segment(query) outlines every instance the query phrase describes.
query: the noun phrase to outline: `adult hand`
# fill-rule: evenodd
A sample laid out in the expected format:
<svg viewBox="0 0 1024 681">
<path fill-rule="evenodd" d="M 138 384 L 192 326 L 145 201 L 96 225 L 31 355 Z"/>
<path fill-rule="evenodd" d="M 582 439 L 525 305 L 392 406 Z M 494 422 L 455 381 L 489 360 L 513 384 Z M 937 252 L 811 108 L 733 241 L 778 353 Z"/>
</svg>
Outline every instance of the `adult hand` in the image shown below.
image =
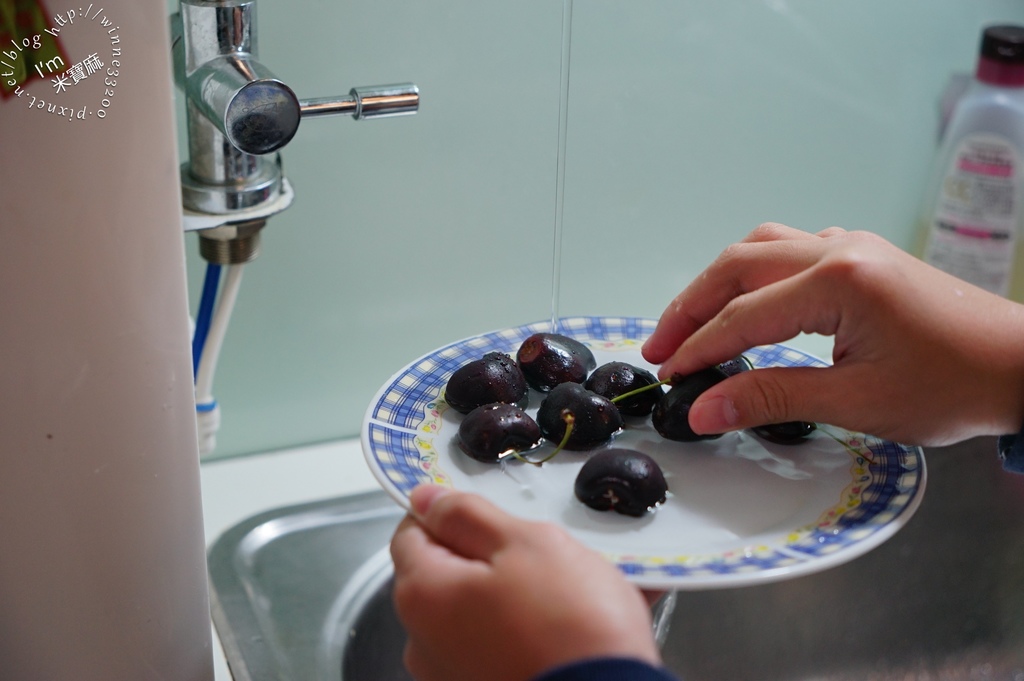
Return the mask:
<svg viewBox="0 0 1024 681">
<path fill-rule="evenodd" d="M 660 665 L 660 656 L 652 636 L 650 612 L 640 591 L 626 581 L 613 565 L 571 538 L 557 526 L 515 519 L 479 496 L 428 485 L 415 488 L 410 497 L 414 513 L 401 522 L 390 545 L 395 565 L 394 599 L 396 611 L 409 636 L 404 659 L 409 672 L 420 681 L 455 681 L 485 679 L 492 681 L 525 681 L 552 667 L 592 657 L 629 657 Z"/>
<path fill-rule="evenodd" d="M 945 444 L 977 435 L 1018 432 L 1024 419 L 1024 307 L 937 270 L 873 234 L 832 228 L 814 235 L 770 222 L 757 228 L 744 241 L 729 248 L 669 305 L 643 351 L 646 360 L 661 365 L 660 377 L 689 373 L 731 358 L 753 346 L 790 340 L 801 332 L 835 335 L 832 368 L 775 368 L 744 372 L 709 389 L 695 402 L 689 414 L 690 426 L 698 433 L 710 434 L 770 423 L 798 420 L 822 422 L 907 443 Z"/>
</svg>

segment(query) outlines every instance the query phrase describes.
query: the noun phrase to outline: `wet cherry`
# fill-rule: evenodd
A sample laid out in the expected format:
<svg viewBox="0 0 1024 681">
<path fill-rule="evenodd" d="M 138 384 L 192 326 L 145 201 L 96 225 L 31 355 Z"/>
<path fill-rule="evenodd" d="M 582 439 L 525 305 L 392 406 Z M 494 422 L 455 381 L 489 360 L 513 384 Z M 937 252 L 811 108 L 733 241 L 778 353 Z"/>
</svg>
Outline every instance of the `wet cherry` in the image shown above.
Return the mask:
<svg viewBox="0 0 1024 681">
<path fill-rule="evenodd" d="M 571 422 L 571 429 L 563 447 L 570 450 L 592 449 L 607 442 L 623 428 L 623 421 L 618 408 L 607 399 L 586 389 L 578 383 L 568 382 L 554 387 L 540 405 L 536 419 L 542 434 L 549 440 L 557 443 L 563 440 Z"/>
<path fill-rule="evenodd" d="M 465 414 L 482 405 L 498 402 L 516 405 L 521 408 L 526 408 L 529 398 L 529 388 L 521 371 L 515 361 L 507 353 L 491 352 L 462 366 L 453 373 L 446 385 L 444 399 L 453 408 L 461 413 Z"/>
<path fill-rule="evenodd" d="M 634 450 L 612 448 L 597 453 L 586 462 L 578 473 L 574 487 L 575 496 L 590 508 L 602 511 L 612 510 L 625 515 L 639 517 L 666 500 L 667 484 L 660 467 L 650 456 Z"/>
<path fill-rule="evenodd" d="M 667 439 L 679 441 L 696 441 L 716 438 L 720 435 L 700 435 L 694 432 L 688 422 L 688 414 L 693 403 L 704 391 L 727 378 L 725 372 L 715 366 L 685 376 L 673 377 L 670 390 L 662 396 L 652 412 L 652 423 L 657 432 Z"/>
<path fill-rule="evenodd" d="M 817 425 L 811 422 L 794 421 L 774 424 L 768 424 L 752 428 L 751 431 L 756 435 L 772 443 L 785 445 L 798 444 L 806 441 L 809 435 L 816 430 Z"/>
<path fill-rule="evenodd" d="M 542 392 L 548 392 L 557 385 L 568 382 L 582 383 L 586 380 L 588 373 L 596 367 L 596 360 L 590 349 L 575 339 L 559 334 L 542 332 L 531 335 L 522 344 L 517 353 L 517 362 L 530 386 Z"/>
<path fill-rule="evenodd" d="M 461 449 L 472 458 L 487 463 L 498 462 L 503 456 L 526 451 L 539 445 L 542 437 L 538 424 L 528 415 L 516 406 L 502 403 L 496 403 L 478 407 L 469 413 L 460 424 L 458 432 L 458 442 Z"/>
<path fill-rule="evenodd" d="M 587 379 L 584 385 L 587 389 L 611 400 L 636 390 L 659 383 L 657 377 L 649 371 L 624 362 L 614 361 L 598 367 Z M 653 388 L 614 402 L 622 414 L 632 416 L 644 416 L 649 415 L 664 391 L 660 388 Z"/>
<path fill-rule="evenodd" d="M 750 370 L 754 368 L 753 364 L 746 356 L 741 354 L 732 359 L 718 365 L 718 368 L 723 371 L 726 375 L 730 377 L 742 372 Z"/>
</svg>

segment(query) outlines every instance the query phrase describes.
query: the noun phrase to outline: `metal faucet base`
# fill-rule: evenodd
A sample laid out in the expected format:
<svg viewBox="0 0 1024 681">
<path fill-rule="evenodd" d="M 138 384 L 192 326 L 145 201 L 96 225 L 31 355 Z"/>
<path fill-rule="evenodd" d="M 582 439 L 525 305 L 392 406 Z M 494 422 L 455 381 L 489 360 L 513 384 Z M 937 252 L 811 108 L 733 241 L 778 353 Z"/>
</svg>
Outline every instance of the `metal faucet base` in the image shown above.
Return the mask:
<svg viewBox="0 0 1024 681">
<path fill-rule="evenodd" d="M 256 173 L 243 183 L 233 184 L 212 184 L 195 178 L 190 171 L 190 163 L 182 163 L 181 170 L 182 201 L 185 208 L 198 213 L 219 214 L 229 214 L 257 207 L 272 202 L 281 194 L 283 177 L 278 164 L 263 162 Z"/>
</svg>

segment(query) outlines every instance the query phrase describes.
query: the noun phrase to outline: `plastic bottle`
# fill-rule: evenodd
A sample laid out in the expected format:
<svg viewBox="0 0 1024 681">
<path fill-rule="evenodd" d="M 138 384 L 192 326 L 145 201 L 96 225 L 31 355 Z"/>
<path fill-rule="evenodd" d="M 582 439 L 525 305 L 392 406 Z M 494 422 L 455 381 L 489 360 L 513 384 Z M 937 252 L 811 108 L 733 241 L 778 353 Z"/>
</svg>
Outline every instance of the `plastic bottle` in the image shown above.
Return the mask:
<svg viewBox="0 0 1024 681">
<path fill-rule="evenodd" d="M 923 257 L 926 261 L 958 277 L 998 294 L 1024 301 L 1024 171 L 1024 26 L 999 25 L 988 27 L 983 31 L 975 75 L 955 109 L 944 136 L 925 202 L 923 231 L 925 235 Z"/>
</svg>

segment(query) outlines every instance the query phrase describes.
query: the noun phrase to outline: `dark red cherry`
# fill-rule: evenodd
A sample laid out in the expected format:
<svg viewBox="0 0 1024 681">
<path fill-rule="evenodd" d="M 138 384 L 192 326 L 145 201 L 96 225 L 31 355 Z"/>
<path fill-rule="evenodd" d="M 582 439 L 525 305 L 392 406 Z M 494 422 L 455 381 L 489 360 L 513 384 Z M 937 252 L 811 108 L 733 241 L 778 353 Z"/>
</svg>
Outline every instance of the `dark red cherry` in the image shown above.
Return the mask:
<svg viewBox="0 0 1024 681">
<path fill-rule="evenodd" d="M 772 443 L 785 445 L 798 444 L 806 441 L 809 435 L 816 430 L 816 423 L 801 421 L 790 421 L 781 423 L 771 424 L 750 428 L 754 434 Z"/>
<path fill-rule="evenodd" d="M 587 378 L 584 387 L 610 400 L 635 390 L 658 383 L 657 377 L 649 371 L 624 362 L 613 361 L 599 367 Z M 622 414 L 632 416 L 645 416 L 650 414 L 663 392 L 662 388 L 654 388 L 615 402 Z"/>
<path fill-rule="evenodd" d="M 661 398 L 652 413 L 652 423 L 656 430 L 666 439 L 680 441 L 696 441 L 716 438 L 720 435 L 700 435 L 694 432 L 688 422 L 689 411 L 696 398 L 709 388 L 726 379 L 726 374 L 718 367 L 711 367 L 685 376 L 673 377 L 670 389 Z"/>
<path fill-rule="evenodd" d="M 718 368 L 723 371 L 726 375 L 730 377 L 739 373 L 753 369 L 755 367 L 746 356 L 741 354 L 732 359 L 718 365 Z"/>
<path fill-rule="evenodd" d="M 537 413 L 537 422 L 544 437 L 556 444 L 563 440 L 570 419 L 573 427 L 563 448 L 571 450 L 587 450 L 606 443 L 623 428 L 623 421 L 618 408 L 607 399 L 588 390 L 578 383 L 568 382 L 554 387 L 541 404 Z"/>
<path fill-rule="evenodd" d="M 634 450 L 612 448 L 597 453 L 586 462 L 578 473 L 574 487 L 575 496 L 590 508 L 602 511 L 612 510 L 625 515 L 639 517 L 666 500 L 667 484 L 660 467 L 650 456 Z"/>
<path fill-rule="evenodd" d="M 453 373 L 446 385 L 444 399 L 453 408 L 461 413 L 465 414 L 482 405 L 501 402 L 526 408 L 529 400 L 529 388 L 523 375 L 515 361 L 507 353 L 491 352 L 462 366 Z"/>
<path fill-rule="evenodd" d="M 516 406 L 502 403 L 496 403 L 478 407 L 469 413 L 460 424 L 458 432 L 459 447 L 469 456 L 479 461 L 490 463 L 498 462 L 503 456 L 516 452 L 523 452 L 538 446 L 542 438 L 538 425 L 530 416 Z"/>
<path fill-rule="evenodd" d="M 557 385 L 568 382 L 582 383 L 586 380 L 588 373 L 596 367 L 596 360 L 590 349 L 575 339 L 559 334 L 542 332 L 531 335 L 522 344 L 517 353 L 517 362 L 530 386 L 542 392 L 548 392 Z"/>
</svg>

